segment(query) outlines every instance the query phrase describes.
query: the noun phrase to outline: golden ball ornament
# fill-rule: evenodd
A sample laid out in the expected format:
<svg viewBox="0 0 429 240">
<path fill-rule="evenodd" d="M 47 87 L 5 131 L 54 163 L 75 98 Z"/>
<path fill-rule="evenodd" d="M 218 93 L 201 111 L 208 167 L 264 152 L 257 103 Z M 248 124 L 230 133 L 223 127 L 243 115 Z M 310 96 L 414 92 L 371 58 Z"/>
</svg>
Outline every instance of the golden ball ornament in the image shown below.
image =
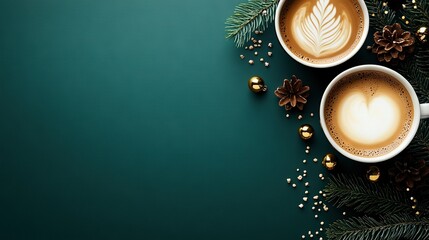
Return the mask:
<svg viewBox="0 0 429 240">
<path fill-rule="evenodd" d="M 330 153 L 329 153 L 325 155 L 322 161 L 322 165 L 329 170 L 333 170 L 337 164 L 337 160 L 335 156 L 336 155 L 334 155 Z"/>
<path fill-rule="evenodd" d="M 266 86 L 264 81 L 261 77 L 257 76 L 252 76 L 248 81 L 248 86 L 251 91 L 255 93 L 257 93 L 266 92 L 267 90 L 267 86 Z"/>
<path fill-rule="evenodd" d="M 312 126 L 308 124 L 304 124 L 299 127 L 298 131 L 300 138 L 304 140 L 308 140 L 308 139 L 312 138 L 313 134 L 314 134 L 314 130 Z"/>
<path fill-rule="evenodd" d="M 380 179 L 381 173 L 380 169 L 376 166 L 370 166 L 368 170 L 367 171 L 366 176 L 368 180 L 372 182 L 376 182 Z"/>
<path fill-rule="evenodd" d="M 417 31 L 416 34 L 417 39 L 422 43 L 426 43 L 428 40 L 429 28 L 425 26 L 420 27 Z"/>
</svg>

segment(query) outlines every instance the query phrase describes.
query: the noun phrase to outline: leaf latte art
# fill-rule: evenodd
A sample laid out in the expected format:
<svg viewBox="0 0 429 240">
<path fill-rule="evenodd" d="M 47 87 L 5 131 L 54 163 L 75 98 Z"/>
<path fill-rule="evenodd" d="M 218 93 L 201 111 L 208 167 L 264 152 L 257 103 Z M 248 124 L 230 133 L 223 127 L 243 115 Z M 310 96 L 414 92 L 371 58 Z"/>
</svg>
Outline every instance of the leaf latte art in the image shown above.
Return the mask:
<svg viewBox="0 0 429 240">
<path fill-rule="evenodd" d="M 352 24 L 348 17 L 348 15 L 343 12 L 339 13 L 334 5 L 328 0 L 318 0 L 312 8 L 312 11 L 309 11 L 308 6 L 304 5 L 299 9 L 297 11 L 292 20 L 292 31 L 296 39 L 300 39 L 297 42 L 299 46 L 315 57 L 324 57 L 340 50 L 346 46 L 352 34 Z"/>
</svg>

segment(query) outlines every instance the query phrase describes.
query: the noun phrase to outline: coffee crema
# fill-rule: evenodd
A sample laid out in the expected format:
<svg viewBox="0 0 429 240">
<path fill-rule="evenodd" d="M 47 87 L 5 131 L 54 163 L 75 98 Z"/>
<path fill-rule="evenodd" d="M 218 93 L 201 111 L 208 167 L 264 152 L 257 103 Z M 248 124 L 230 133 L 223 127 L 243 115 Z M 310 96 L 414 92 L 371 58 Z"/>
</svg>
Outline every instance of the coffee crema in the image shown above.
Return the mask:
<svg viewBox="0 0 429 240">
<path fill-rule="evenodd" d="M 364 19 L 363 12 L 359 3 L 357 0 L 310 0 L 306 1 L 296 0 L 288 0 L 281 10 L 279 24 L 282 38 L 289 50 L 298 57 L 310 63 L 321 64 L 331 63 L 339 60 L 347 56 L 358 45 L 361 38 L 364 33 Z"/>
<path fill-rule="evenodd" d="M 360 71 L 344 77 L 331 90 L 326 99 L 324 111 L 325 122 L 330 135 L 335 142 L 343 149 L 351 154 L 363 157 L 371 158 L 385 155 L 397 148 L 405 138 L 410 130 L 414 116 L 413 103 L 410 95 L 404 86 L 397 80 L 391 76 L 385 73 L 376 71 Z"/>
</svg>

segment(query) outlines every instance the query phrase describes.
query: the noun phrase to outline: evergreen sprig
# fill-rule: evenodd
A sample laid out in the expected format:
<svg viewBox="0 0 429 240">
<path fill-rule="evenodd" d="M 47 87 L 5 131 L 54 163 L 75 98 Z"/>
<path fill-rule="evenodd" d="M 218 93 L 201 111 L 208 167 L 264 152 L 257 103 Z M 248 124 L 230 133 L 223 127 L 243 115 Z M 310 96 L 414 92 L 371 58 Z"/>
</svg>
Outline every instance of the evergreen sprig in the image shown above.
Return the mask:
<svg viewBox="0 0 429 240">
<path fill-rule="evenodd" d="M 426 0 L 412 1 L 408 0 L 404 5 L 405 6 L 401 11 L 402 16 L 404 16 L 403 20 L 408 22 L 408 24 L 405 24 L 404 29 L 408 28 L 413 30 L 422 25 L 423 25 L 427 26 L 429 22 L 429 2 Z"/>
<path fill-rule="evenodd" d="M 372 183 L 362 178 L 355 175 L 346 175 L 340 174 L 336 176 L 333 175 L 324 190 L 327 196 L 327 200 L 333 203 L 337 207 L 342 207 L 344 206 L 352 208 L 356 211 L 361 213 L 381 215 L 385 214 L 401 212 L 402 213 L 412 213 L 411 205 L 408 201 L 406 194 L 397 190 L 396 188 L 389 184 L 379 183 Z"/>
<path fill-rule="evenodd" d="M 406 214 L 394 214 L 392 215 L 387 215 L 378 219 L 366 216 L 362 217 L 352 217 L 347 219 L 334 221 L 329 227 L 326 233 L 329 239 L 338 240 L 352 240 L 357 239 L 361 240 L 380 239 L 398 240 L 401 239 L 416 240 L 429 239 L 429 219 L 413 217 Z"/>
<path fill-rule="evenodd" d="M 415 33 L 420 27 L 424 26 L 429 27 L 429 2 L 426 0 L 420 0 L 418 1 L 407 1 L 404 5 L 406 6 L 400 11 L 401 19 L 403 28 L 411 32 L 411 33 Z M 416 48 L 414 52 L 415 59 L 415 63 L 419 71 L 428 74 L 429 72 L 429 50 L 426 46 L 418 43 L 415 44 Z"/>
<path fill-rule="evenodd" d="M 375 0 L 365 0 L 366 5 L 369 13 L 370 19 L 369 25 L 377 31 L 383 30 L 381 29 L 386 25 L 390 25 L 394 23 L 394 20 L 396 16 L 395 12 L 390 10 L 388 6 L 383 2 L 385 1 Z"/>
<path fill-rule="evenodd" d="M 243 46 L 251 37 L 252 33 L 256 30 L 265 30 L 269 24 L 274 20 L 276 9 L 279 0 L 250 0 L 247 2 L 238 4 L 235 9 L 233 15 L 228 18 L 225 23 L 226 25 L 226 38 L 233 38 L 235 43 L 237 47 Z"/>
<path fill-rule="evenodd" d="M 414 158 L 424 159 L 429 165 L 429 122 L 426 120 L 421 120 L 420 123 L 418 130 L 412 141 L 408 147 L 407 146 L 408 153 L 409 151 Z"/>
<path fill-rule="evenodd" d="M 418 96 L 420 102 L 424 103 L 428 103 L 429 101 L 429 76 L 421 71 L 420 68 L 415 60 L 416 59 L 410 59 L 412 60 L 403 63 L 398 67 L 397 71 L 403 75 L 410 83 L 413 87 Z M 429 57 L 429 52 L 428 55 Z"/>
</svg>

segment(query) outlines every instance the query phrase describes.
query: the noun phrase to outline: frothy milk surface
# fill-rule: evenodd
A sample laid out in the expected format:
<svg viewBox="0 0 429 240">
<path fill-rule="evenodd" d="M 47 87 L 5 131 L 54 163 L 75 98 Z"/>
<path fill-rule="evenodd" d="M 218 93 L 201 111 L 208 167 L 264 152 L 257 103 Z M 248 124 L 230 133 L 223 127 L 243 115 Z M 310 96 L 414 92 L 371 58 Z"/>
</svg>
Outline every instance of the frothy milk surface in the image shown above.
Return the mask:
<svg viewBox="0 0 429 240">
<path fill-rule="evenodd" d="M 395 149 L 402 141 L 409 132 L 414 114 L 411 97 L 404 87 L 396 80 L 390 76 L 384 73 L 375 71 L 361 71 L 348 76 L 340 80 L 331 91 L 327 98 L 324 111 L 326 124 L 330 134 L 337 144 L 347 151 L 355 155 L 366 157 L 375 157 L 384 155 Z"/>
<path fill-rule="evenodd" d="M 309 0 L 305 1 L 299 0 L 288 0 L 283 7 L 280 17 L 280 28 L 282 36 L 289 50 L 302 59 L 311 63 L 329 63 L 334 62 L 348 55 L 356 46 L 359 42 L 364 30 L 363 16 L 363 12 L 357 0 Z"/>
</svg>

